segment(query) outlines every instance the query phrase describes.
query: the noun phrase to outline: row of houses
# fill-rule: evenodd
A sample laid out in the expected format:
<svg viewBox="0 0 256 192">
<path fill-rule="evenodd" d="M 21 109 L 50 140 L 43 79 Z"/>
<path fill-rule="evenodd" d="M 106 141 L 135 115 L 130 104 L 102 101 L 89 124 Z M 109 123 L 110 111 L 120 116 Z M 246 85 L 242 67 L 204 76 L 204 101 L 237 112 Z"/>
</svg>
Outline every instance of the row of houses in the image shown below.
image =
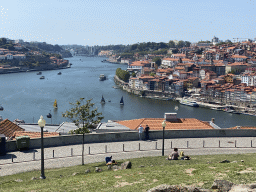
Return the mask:
<svg viewBox="0 0 256 192">
<path fill-rule="evenodd" d="M 242 87 L 256 87 L 256 75 L 254 66 L 256 65 L 255 53 L 256 49 L 255 43 L 247 42 L 241 44 L 237 44 L 233 47 L 229 47 L 226 45 L 211 47 L 203 52 L 201 56 L 192 51 L 183 53 L 173 54 L 169 57 L 162 57 L 161 66 L 157 67 L 155 63 L 150 59 L 146 60 L 135 61 L 128 65 L 127 70 L 137 75 L 132 77 L 129 80 L 128 86 L 132 89 L 139 90 L 146 90 L 170 92 L 174 93 L 178 95 L 183 95 L 185 90 L 193 88 L 201 88 L 204 94 L 209 93 L 204 90 L 217 88 L 217 89 L 222 86 L 221 92 L 230 92 L 230 87 L 222 85 L 229 84 L 236 85 L 241 84 Z M 235 87 L 231 90 L 239 92 L 244 91 L 247 99 L 254 95 L 254 88 L 250 89 L 242 89 Z M 229 99 L 231 99 L 230 94 L 223 94 Z M 235 54 L 244 54 L 242 55 L 233 55 Z M 213 58 L 215 55 L 215 61 Z"/>
</svg>

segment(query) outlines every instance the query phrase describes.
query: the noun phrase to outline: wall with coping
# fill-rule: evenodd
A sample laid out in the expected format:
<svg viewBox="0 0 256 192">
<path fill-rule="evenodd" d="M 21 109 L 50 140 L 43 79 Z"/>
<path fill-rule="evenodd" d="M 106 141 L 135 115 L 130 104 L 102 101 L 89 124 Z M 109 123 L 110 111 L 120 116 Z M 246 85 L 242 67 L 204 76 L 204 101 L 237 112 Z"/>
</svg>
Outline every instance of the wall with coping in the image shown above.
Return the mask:
<svg viewBox="0 0 256 192">
<path fill-rule="evenodd" d="M 242 129 L 232 129 L 234 130 L 226 129 L 211 129 L 207 130 L 165 130 L 165 139 L 178 138 L 196 138 L 219 137 L 256 137 L 256 130 L 250 129 L 246 130 Z M 84 137 L 84 143 L 94 143 L 107 142 L 130 141 L 139 140 L 138 131 L 128 131 L 126 132 L 117 132 L 107 133 L 85 134 Z M 67 145 L 80 144 L 82 143 L 83 135 L 60 135 L 62 136 L 50 137 L 44 138 L 44 147 L 50 147 Z M 37 138 L 35 139 L 30 139 L 30 148 L 41 148 L 41 138 Z M 149 134 L 150 139 L 162 139 L 163 135 L 163 131 L 150 131 L 150 136 Z M 6 150 L 7 152 L 16 150 L 16 140 L 12 141 L 6 141 Z"/>
</svg>

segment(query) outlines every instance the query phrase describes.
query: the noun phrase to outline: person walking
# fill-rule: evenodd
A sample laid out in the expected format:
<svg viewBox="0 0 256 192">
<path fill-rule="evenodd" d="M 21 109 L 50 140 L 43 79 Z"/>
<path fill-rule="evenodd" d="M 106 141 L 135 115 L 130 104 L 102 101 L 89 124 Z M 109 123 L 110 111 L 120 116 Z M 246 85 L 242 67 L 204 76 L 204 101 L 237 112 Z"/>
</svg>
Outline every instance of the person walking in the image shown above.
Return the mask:
<svg viewBox="0 0 256 192">
<path fill-rule="evenodd" d="M 141 124 L 138 129 L 139 135 L 139 139 L 142 140 L 143 129 L 144 129 Z"/>
<path fill-rule="evenodd" d="M 150 129 L 148 125 L 146 125 L 145 130 L 145 140 L 148 140 L 149 138 L 149 129 Z"/>
</svg>

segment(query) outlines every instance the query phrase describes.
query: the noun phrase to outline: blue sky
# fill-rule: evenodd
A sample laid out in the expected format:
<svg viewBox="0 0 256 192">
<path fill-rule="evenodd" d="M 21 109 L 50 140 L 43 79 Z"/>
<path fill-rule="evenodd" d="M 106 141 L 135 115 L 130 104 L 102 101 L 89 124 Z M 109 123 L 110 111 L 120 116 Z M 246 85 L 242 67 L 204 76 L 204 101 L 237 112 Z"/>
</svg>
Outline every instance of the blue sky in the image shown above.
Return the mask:
<svg viewBox="0 0 256 192">
<path fill-rule="evenodd" d="M 215 36 L 222 40 L 237 38 L 249 38 L 254 39 L 256 36 L 256 0 L 217 0 L 213 1 L 205 0 L 135 0 L 46 0 L 42 1 L 36 0 L 9 0 L 0 3 L 0 26 L 0 37 L 6 37 L 12 39 L 23 39 L 27 41 L 38 41 L 61 45 L 65 44 L 94 45 L 125 44 L 131 44 L 139 42 L 167 42 L 170 40 L 184 40 L 194 42 L 201 40 L 210 40 Z"/>
</svg>

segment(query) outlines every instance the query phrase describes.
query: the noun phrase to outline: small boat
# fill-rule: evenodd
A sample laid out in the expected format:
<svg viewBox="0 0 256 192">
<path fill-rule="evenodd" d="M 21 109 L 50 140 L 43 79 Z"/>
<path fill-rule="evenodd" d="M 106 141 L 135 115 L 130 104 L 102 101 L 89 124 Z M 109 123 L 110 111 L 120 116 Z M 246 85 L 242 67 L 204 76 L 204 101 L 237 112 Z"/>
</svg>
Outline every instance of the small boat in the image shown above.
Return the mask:
<svg viewBox="0 0 256 192">
<path fill-rule="evenodd" d="M 0 104 L 0 111 L 3 111 L 4 109 Z"/>
<path fill-rule="evenodd" d="M 59 72 L 58 71 L 58 75 L 61 75 L 63 73 Z"/>
<path fill-rule="evenodd" d="M 102 96 L 101 103 L 104 104 L 105 104 L 105 100 L 103 96 L 102 94 Z"/>
<path fill-rule="evenodd" d="M 15 119 L 13 122 L 17 124 L 21 123 L 25 123 L 25 121 L 23 120 Z"/>
<path fill-rule="evenodd" d="M 242 114 L 242 113 L 238 111 L 234 111 L 231 113 L 236 114 Z"/>
<path fill-rule="evenodd" d="M 53 106 L 56 110 L 58 108 L 57 105 L 57 100 L 55 99 Z"/>
<path fill-rule="evenodd" d="M 175 106 L 174 110 L 177 111 L 178 111 L 179 107 L 178 109 L 178 106 Z"/>
<path fill-rule="evenodd" d="M 43 72 L 38 72 L 37 75 L 41 75 L 42 73 Z"/>
<path fill-rule="evenodd" d="M 102 74 L 99 76 L 99 80 L 102 81 L 106 80 L 106 76 L 103 74 Z"/>
<path fill-rule="evenodd" d="M 122 97 L 120 101 L 120 105 L 124 105 L 123 96 Z"/>
<path fill-rule="evenodd" d="M 40 79 L 45 79 L 45 76 L 41 76 Z"/>
<path fill-rule="evenodd" d="M 52 116 L 50 112 L 47 116 L 47 118 L 51 118 Z"/>
</svg>

